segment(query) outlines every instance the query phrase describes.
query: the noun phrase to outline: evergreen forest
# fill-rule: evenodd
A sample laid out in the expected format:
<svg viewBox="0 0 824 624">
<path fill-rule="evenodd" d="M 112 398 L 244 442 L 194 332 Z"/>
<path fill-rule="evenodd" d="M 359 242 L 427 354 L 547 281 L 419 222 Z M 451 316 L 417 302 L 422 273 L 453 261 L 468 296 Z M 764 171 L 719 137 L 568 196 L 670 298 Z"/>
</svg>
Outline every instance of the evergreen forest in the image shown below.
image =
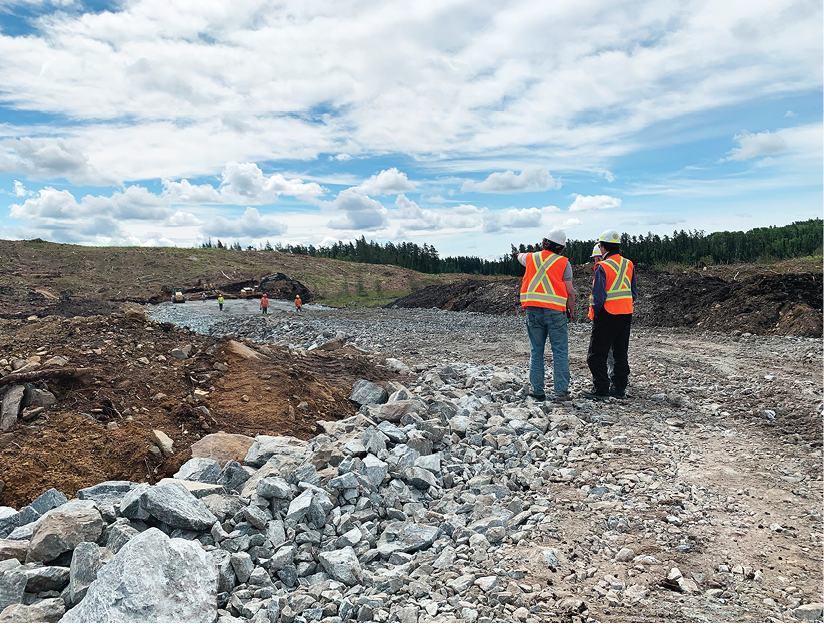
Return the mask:
<svg viewBox="0 0 824 624">
<path fill-rule="evenodd" d="M 817 255 L 821 255 L 824 236 L 824 220 L 812 219 L 783 226 L 770 226 L 743 231 L 706 233 L 702 230 L 687 231 L 681 230 L 662 237 L 656 234 L 638 235 L 621 234 L 621 254 L 640 264 L 658 265 L 672 263 L 688 265 L 745 263 L 767 258 L 782 259 Z M 441 259 L 435 247 L 425 243 L 421 246 L 411 242 L 387 243 L 368 241 L 363 237 L 353 242 L 338 241 L 330 246 L 266 244 L 262 250 L 320 257 L 352 262 L 393 265 L 425 273 L 460 273 L 484 275 L 522 275 L 523 268 L 517 260 L 517 253 L 541 250 L 541 243 L 512 245 L 508 253 L 495 260 L 469 256 L 451 256 Z M 575 265 L 589 262 L 594 241 L 569 240 L 563 254 Z M 210 240 L 201 246 L 241 250 L 240 243 L 225 244 L 219 240 L 215 244 Z"/>
</svg>

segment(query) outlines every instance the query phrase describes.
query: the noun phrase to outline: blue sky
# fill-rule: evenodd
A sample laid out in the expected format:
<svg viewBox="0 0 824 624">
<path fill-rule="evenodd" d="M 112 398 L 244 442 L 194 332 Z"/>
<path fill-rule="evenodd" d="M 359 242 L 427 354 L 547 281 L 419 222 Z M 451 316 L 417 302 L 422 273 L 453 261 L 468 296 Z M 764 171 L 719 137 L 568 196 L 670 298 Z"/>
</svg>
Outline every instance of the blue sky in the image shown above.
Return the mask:
<svg viewBox="0 0 824 624">
<path fill-rule="evenodd" d="M 444 255 L 500 256 L 514 243 L 539 241 L 551 227 L 562 226 L 570 238 L 592 239 L 608 227 L 635 234 L 670 233 L 676 229 L 729 230 L 781 224 L 822 216 L 822 7 L 819 1 L 643 2 L 487 2 L 476 0 L 265 2 L 154 1 L 0 0 L 0 238 L 35 238 L 90 245 L 197 245 L 210 238 L 256 246 L 266 241 L 317 245 L 360 237 L 432 244 Z"/>
</svg>

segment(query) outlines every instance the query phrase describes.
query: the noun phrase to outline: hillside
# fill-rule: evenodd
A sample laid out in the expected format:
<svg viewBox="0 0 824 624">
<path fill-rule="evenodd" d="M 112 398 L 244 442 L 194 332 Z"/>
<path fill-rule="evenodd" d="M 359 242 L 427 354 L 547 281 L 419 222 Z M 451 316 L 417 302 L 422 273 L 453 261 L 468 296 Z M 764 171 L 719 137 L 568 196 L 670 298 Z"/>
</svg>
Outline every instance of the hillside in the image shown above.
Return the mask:
<svg viewBox="0 0 824 624">
<path fill-rule="evenodd" d="M 428 275 L 394 266 L 363 264 L 270 251 L 240 251 L 224 249 L 200 249 L 117 247 L 88 247 L 47 242 L 35 239 L 30 241 L 0 241 L 0 297 L 5 315 L 29 313 L 50 304 L 78 314 L 94 311 L 95 302 L 100 305 L 100 312 L 109 313 L 105 302 L 165 300 L 164 288 L 178 287 L 195 288 L 200 284 L 214 284 L 220 288 L 250 281 L 255 283 L 266 274 L 280 272 L 301 283 L 311 292 L 313 301 L 333 306 L 381 304 L 428 285 L 446 283 L 468 277 L 460 274 Z"/>
</svg>

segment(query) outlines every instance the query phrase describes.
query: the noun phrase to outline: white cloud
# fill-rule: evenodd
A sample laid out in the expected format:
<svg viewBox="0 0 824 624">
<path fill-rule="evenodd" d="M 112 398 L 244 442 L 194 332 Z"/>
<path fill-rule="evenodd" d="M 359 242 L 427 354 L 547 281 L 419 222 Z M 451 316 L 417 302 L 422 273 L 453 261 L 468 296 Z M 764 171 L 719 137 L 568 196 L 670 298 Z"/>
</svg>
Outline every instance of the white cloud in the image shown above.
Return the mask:
<svg viewBox="0 0 824 624">
<path fill-rule="evenodd" d="M 333 159 L 337 161 L 342 162 L 348 161 L 352 159 L 352 156 L 346 153 L 341 153 L 334 156 L 330 156 L 330 160 L 334 160 Z"/>
<path fill-rule="evenodd" d="M 569 207 L 569 212 L 578 212 L 599 210 L 603 210 L 613 208 L 620 207 L 622 203 L 622 199 L 604 195 L 590 196 L 576 195 L 574 200 Z"/>
<path fill-rule="evenodd" d="M 17 197 L 24 197 L 32 194 L 26 190 L 24 186 L 20 181 L 14 179 L 14 195 Z"/>
<path fill-rule="evenodd" d="M 503 193 L 526 192 L 534 192 L 560 188 L 560 183 L 553 178 L 545 167 L 537 166 L 531 166 L 524 169 L 519 175 L 510 170 L 503 172 L 497 172 L 490 174 L 482 183 L 468 180 L 463 183 L 461 189 L 464 192 Z"/>
<path fill-rule="evenodd" d="M 178 211 L 168 219 L 168 225 L 174 227 L 196 226 L 200 225 L 204 222 L 195 216 L 196 215 L 186 212 Z"/>
<path fill-rule="evenodd" d="M 378 174 L 374 175 L 352 190 L 365 195 L 378 195 L 408 192 L 414 190 L 415 186 L 407 178 L 406 174 L 394 167 L 387 170 L 383 170 Z"/>
<path fill-rule="evenodd" d="M 433 210 L 424 210 L 420 208 L 418 204 L 401 193 L 397 197 L 395 203 L 398 209 L 397 213 L 392 216 L 398 219 L 410 223 L 404 223 L 403 227 L 407 230 L 437 230 L 443 227 L 443 222 L 439 215 Z"/>
<path fill-rule="evenodd" d="M 653 218 L 649 219 L 644 223 L 647 225 L 673 225 L 687 221 L 686 219 L 678 217 L 672 217 L 668 218 L 664 217 L 665 218 Z"/>
<path fill-rule="evenodd" d="M 89 162 L 89 158 L 76 146 L 63 139 L 41 138 L 31 138 L 26 137 L 18 139 L 7 139 L 0 141 L 0 173 L 21 173 L 35 179 L 54 179 L 63 178 L 75 184 L 112 185 L 120 183 L 120 177 L 112 174 L 101 174 Z"/>
<path fill-rule="evenodd" d="M 354 187 L 340 192 L 335 200 L 326 204 L 330 207 L 344 212 L 345 216 L 330 221 L 327 226 L 334 229 L 375 230 L 383 228 L 387 223 L 387 210 L 380 202 L 360 193 Z"/>
<path fill-rule="evenodd" d="M 283 195 L 292 196 L 305 201 L 312 201 L 323 194 L 323 189 L 315 182 L 305 183 L 299 179 L 288 180 L 281 174 L 277 173 L 266 177 L 256 163 L 249 162 L 245 163 L 229 162 L 224 168 L 220 190 L 220 197 L 227 203 L 250 203 L 261 204 L 271 202 L 276 196 Z"/>
<path fill-rule="evenodd" d="M 791 110 L 789 110 L 785 113 L 784 117 L 796 117 L 797 115 L 798 114 Z"/>
<path fill-rule="evenodd" d="M 732 161 L 742 161 L 764 155 L 773 154 L 784 151 L 788 148 L 788 144 L 784 137 L 777 133 L 773 134 L 768 131 L 753 134 L 746 131 L 739 135 L 735 135 L 734 139 L 740 146 L 731 150 L 728 157 L 720 160 L 719 162 Z"/>
<path fill-rule="evenodd" d="M 484 232 L 490 232 L 507 231 L 512 229 L 527 228 L 536 228 L 546 223 L 544 217 L 551 214 L 557 214 L 560 210 L 554 206 L 548 206 L 543 208 L 510 209 L 499 211 L 489 211 L 484 215 L 483 228 Z"/>
<path fill-rule="evenodd" d="M 242 216 L 237 219 L 231 220 L 218 216 L 201 228 L 202 233 L 206 236 L 243 239 L 257 239 L 269 236 L 279 236 L 286 232 L 287 226 L 270 215 L 261 215 L 255 207 L 247 207 Z"/>
<path fill-rule="evenodd" d="M 164 180 L 162 182 L 164 188 L 163 195 L 167 197 L 172 204 L 183 203 L 195 203 L 199 204 L 222 203 L 223 199 L 219 191 L 209 184 L 199 185 L 192 185 L 187 179 L 183 179 L 179 182 Z"/>
<path fill-rule="evenodd" d="M 59 190 L 49 187 L 40 190 L 37 195 L 28 199 L 22 204 L 14 204 L 10 206 L 10 215 L 15 218 L 28 219 L 44 218 L 73 220 L 103 217 L 111 219 L 128 220 L 162 220 L 172 215 L 171 210 L 165 205 L 165 201 L 159 197 L 150 193 L 143 186 L 131 186 L 120 192 L 114 192 L 111 197 L 86 195 L 79 203 L 68 189 Z"/>
<path fill-rule="evenodd" d="M 563 226 L 566 227 L 571 227 L 575 226 L 582 225 L 582 223 L 579 219 L 575 218 L 568 218 L 563 222 Z"/>
</svg>

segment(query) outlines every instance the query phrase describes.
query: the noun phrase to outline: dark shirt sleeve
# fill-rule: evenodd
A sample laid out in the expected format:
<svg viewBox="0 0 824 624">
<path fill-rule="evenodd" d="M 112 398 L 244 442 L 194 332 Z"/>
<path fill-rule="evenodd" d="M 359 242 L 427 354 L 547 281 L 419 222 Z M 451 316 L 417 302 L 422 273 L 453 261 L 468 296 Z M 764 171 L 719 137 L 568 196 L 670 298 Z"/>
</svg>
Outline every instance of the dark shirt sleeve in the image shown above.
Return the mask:
<svg viewBox="0 0 824 624">
<path fill-rule="evenodd" d="M 636 273 L 633 266 L 631 282 L 631 287 L 633 303 L 637 299 L 638 295 L 637 287 L 636 282 Z"/>
<path fill-rule="evenodd" d="M 602 266 L 598 265 L 595 269 L 592 290 L 592 295 L 593 297 L 592 304 L 594 315 L 596 318 L 603 308 L 606 298 L 606 274 Z"/>
</svg>

